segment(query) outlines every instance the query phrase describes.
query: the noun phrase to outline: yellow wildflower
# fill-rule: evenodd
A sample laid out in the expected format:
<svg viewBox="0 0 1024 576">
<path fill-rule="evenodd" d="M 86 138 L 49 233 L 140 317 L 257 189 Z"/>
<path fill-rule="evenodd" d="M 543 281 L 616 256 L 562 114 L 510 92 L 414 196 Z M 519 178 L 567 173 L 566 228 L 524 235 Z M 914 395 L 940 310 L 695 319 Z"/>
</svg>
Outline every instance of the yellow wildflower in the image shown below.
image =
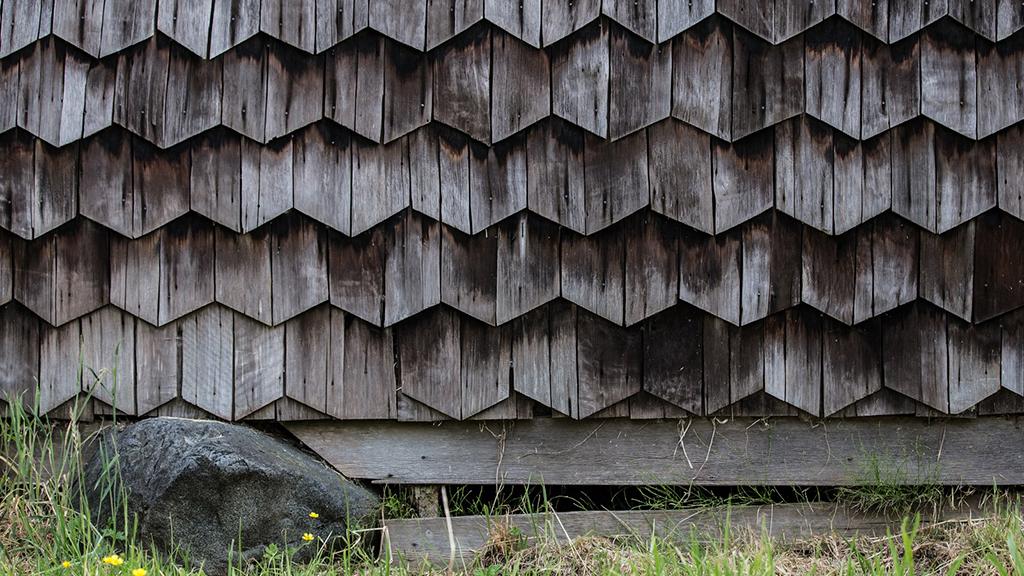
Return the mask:
<svg viewBox="0 0 1024 576">
<path fill-rule="evenodd" d="M 115 566 L 119 566 L 123 564 L 124 560 L 117 554 L 113 554 L 102 558 L 102 562 L 109 565 Z"/>
<path fill-rule="evenodd" d="M 143 568 L 137 568 L 131 571 L 132 576 L 147 576 L 147 570 Z"/>
<path fill-rule="evenodd" d="M 314 540 L 314 538 L 313 534 L 309 533 L 305 533 L 302 535 L 302 539 L 307 542 Z"/>
<path fill-rule="evenodd" d="M 72 567 L 72 563 L 69 561 L 66 560 L 62 562 L 61 566 L 66 569 L 67 569 Z"/>
<path fill-rule="evenodd" d="M 313 519 L 317 519 L 319 518 L 319 514 L 316 512 L 309 512 L 309 517 Z"/>
</svg>

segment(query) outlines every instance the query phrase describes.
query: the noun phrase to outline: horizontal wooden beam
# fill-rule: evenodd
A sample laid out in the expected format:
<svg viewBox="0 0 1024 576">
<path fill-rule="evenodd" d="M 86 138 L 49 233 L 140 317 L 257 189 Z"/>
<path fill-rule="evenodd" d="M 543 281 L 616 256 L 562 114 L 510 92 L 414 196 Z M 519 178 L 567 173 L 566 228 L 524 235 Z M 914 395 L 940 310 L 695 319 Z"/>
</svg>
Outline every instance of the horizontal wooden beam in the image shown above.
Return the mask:
<svg viewBox="0 0 1024 576">
<path fill-rule="evenodd" d="M 844 537 L 886 535 L 886 530 L 899 531 L 901 519 L 856 511 L 830 503 L 805 503 L 723 508 L 698 508 L 669 511 L 589 511 L 498 516 L 464 516 L 451 518 L 457 568 L 471 564 L 478 553 L 483 550 L 491 536 L 513 527 L 530 543 L 545 539 L 554 542 L 563 542 L 583 536 L 658 538 L 680 541 L 694 538 L 702 542 L 717 542 L 726 526 L 734 534 L 756 533 L 779 541 L 790 541 L 828 534 Z M 392 556 L 416 566 L 425 562 L 444 565 L 450 560 L 452 550 L 445 517 L 385 520 Z M 932 522 L 966 520 L 983 512 L 966 505 L 955 509 L 925 510 L 921 512 L 922 527 Z"/>
<path fill-rule="evenodd" d="M 810 422 L 797 418 L 709 420 L 705 419 L 642 421 L 619 419 L 578 421 L 558 418 L 541 418 L 525 421 L 410 423 L 377 421 L 297 422 L 285 425 L 297 437 L 347 477 L 390 483 L 427 484 L 667 485 L 786 485 L 831 486 L 883 483 L 965 485 L 1024 485 L 1024 433 L 1017 418 L 989 417 L 938 420 L 908 417 L 904 418 L 864 418 Z"/>
</svg>

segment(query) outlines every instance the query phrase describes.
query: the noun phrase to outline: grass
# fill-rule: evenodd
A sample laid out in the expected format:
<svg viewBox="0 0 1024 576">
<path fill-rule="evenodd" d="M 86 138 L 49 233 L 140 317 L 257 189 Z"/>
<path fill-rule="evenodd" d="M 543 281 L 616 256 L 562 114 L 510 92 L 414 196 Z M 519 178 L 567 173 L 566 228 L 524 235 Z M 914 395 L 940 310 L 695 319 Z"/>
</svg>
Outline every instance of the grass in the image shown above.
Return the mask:
<svg viewBox="0 0 1024 576">
<path fill-rule="evenodd" d="M 566 502 L 564 495 L 549 495 L 542 486 L 529 490 L 498 490 L 492 495 L 460 487 L 449 490 L 449 510 L 454 514 L 483 514 L 495 519 L 491 537 L 478 563 L 451 571 L 469 576 L 596 575 L 661 575 L 704 576 L 798 574 L 837 575 L 1024 575 L 1024 529 L 1016 500 L 999 499 L 990 517 L 967 522 L 954 522 L 923 527 L 912 518 L 903 521 L 901 529 L 887 537 L 847 539 L 834 536 L 789 543 L 772 542 L 756 533 L 726 531 L 720 540 L 709 544 L 689 534 L 669 539 L 640 535 L 619 539 L 588 537 L 567 542 L 552 538 L 532 541 L 500 520 L 507 513 L 553 511 L 558 507 L 590 505 L 585 501 Z M 49 575 L 129 576 L 133 574 L 191 576 L 203 574 L 184 557 L 160 558 L 137 543 L 135 522 L 119 509 L 90 510 L 82 501 L 82 450 L 88 439 L 74 423 L 54 424 L 13 404 L 0 421 L 0 576 Z M 353 533 L 341 549 L 327 550 L 320 541 L 305 544 L 313 549 L 311 562 L 293 563 L 296 548 L 270 547 L 262 558 L 230 569 L 232 576 L 405 576 L 413 571 L 401 562 L 390 562 L 388 546 L 367 546 L 375 533 Z M 724 495 L 700 488 L 649 487 L 610 499 L 638 510 L 769 503 L 784 497 L 777 490 L 749 489 Z M 874 483 L 838 494 L 852 505 L 868 509 L 902 510 L 950 496 L 939 488 L 925 485 L 910 488 L 879 465 Z M 412 515 L 410 496 L 397 488 L 384 493 L 382 514 L 389 517 Z M 116 466 L 110 466 L 101 480 L 112 497 L 118 489 Z M 107 519 L 97 527 L 92 520 L 101 516 Z M 450 573 L 443 565 L 432 573 Z"/>
</svg>

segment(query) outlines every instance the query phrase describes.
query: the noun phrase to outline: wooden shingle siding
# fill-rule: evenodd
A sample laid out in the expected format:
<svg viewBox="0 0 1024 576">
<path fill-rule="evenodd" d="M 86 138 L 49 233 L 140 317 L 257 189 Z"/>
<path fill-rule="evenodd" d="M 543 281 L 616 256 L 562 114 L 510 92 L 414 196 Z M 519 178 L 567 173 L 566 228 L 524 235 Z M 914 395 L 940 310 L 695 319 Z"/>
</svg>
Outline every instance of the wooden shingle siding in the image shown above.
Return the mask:
<svg viewBox="0 0 1024 576">
<path fill-rule="evenodd" d="M 1024 413 L 1020 317 L 1024 304 L 1024 163 L 1020 158 L 1024 112 L 1024 9 L 1009 0 L 872 1 L 434 0 L 0 0 L 0 398 L 37 391 L 40 409 L 60 415 L 88 394 L 88 414 L 211 416 L 231 420 L 365 420 L 526 419 L 554 414 L 579 419 L 797 415 L 836 418 Z"/>
</svg>

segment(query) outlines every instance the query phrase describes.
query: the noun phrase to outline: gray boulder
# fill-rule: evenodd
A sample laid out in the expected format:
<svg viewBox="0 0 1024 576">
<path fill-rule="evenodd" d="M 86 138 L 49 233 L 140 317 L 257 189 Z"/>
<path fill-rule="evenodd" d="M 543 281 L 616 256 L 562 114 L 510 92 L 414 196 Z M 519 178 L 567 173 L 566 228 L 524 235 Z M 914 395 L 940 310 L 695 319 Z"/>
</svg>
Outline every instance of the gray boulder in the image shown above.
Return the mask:
<svg viewBox="0 0 1024 576">
<path fill-rule="evenodd" d="M 104 524 L 115 514 L 138 519 L 138 538 L 164 554 L 185 553 L 195 566 L 201 564 L 209 575 L 226 574 L 230 552 L 234 565 L 262 555 L 267 545 L 300 547 L 304 532 L 331 541 L 345 536 L 347 529 L 370 522 L 379 506 L 379 498 L 372 492 L 348 480 L 289 443 L 247 427 L 218 422 L 173 418 L 152 418 L 135 423 L 118 432 L 112 430 L 100 439 L 86 464 L 85 493 L 96 520 Z M 110 496 L 106 487 L 117 469 L 127 497 L 124 502 Z M 301 548 L 306 553 L 313 548 L 308 545 Z M 310 512 L 320 515 L 311 519 Z"/>
</svg>

